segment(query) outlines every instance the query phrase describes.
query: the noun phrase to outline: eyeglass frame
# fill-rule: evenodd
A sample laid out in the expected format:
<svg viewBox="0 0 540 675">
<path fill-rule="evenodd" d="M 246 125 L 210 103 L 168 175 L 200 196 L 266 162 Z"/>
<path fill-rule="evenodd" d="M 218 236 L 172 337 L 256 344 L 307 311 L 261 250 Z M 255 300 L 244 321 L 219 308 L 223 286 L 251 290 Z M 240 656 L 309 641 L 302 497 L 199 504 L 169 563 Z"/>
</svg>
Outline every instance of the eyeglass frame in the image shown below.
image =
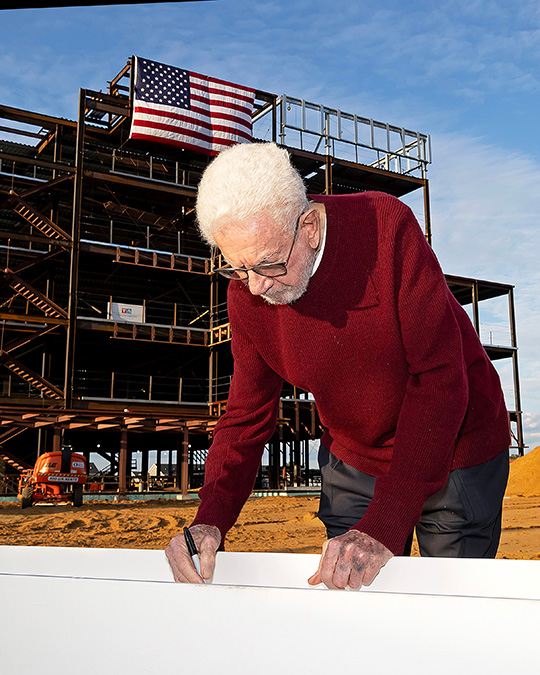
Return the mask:
<svg viewBox="0 0 540 675">
<path fill-rule="evenodd" d="M 267 278 L 274 278 L 284 276 L 287 274 L 287 268 L 297 237 L 299 229 L 300 221 L 305 212 L 302 212 L 298 217 L 296 223 L 292 243 L 289 252 L 285 261 L 276 263 L 262 263 L 251 268 L 239 267 L 224 267 L 216 268 L 214 271 L 226 278 L 232 280 L 244 281 L 249 278 L 249 272 L 254 272 L 260 276 Z M 258 271 L 257 268 L 265 268 L 274 267 L 282 267 L 283 271 L 278 274 L 267 275 Z M 232 273 L 242 273 L 246 275 L 235 277 L 231 276 Z"/>
</svg>

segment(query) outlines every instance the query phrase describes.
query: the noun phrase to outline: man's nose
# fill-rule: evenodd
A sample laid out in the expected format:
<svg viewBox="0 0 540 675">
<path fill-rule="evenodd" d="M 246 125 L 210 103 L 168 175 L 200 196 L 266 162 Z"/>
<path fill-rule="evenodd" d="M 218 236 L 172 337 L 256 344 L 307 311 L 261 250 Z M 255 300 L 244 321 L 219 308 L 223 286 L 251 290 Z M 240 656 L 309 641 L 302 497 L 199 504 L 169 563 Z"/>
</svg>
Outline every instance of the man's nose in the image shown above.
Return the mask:
<svg viewBox="0 0 540 675">
<path fill-rule="evenodd" d="M 273 284 L 272 278 L 263 276 L 256 273 L 252 271 L 248 271 L 248 284 L 250 292 L 254 295 L 260 295 L 265 293 Z"/>
</svg>

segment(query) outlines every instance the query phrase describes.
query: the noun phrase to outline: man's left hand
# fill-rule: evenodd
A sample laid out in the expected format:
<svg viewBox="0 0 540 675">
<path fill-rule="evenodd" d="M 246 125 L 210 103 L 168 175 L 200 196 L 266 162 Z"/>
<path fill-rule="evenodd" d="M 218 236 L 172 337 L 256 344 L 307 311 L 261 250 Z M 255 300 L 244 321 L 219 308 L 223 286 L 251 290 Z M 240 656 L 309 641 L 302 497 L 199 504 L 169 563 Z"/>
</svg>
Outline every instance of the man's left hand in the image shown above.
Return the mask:
<svg viewBox="0 0 540 675">
<path fill-rule="evenodd" d="M 315 574 L 307 580 L 310 585 L 317 585 L 323 582 L 329 589 L 343 589 L 348 586 L 352 589 L 357 589 L 372 582 L 380 570 L 393 555 L 383 544 L 369 536 L 356 530 L 349 530 L 345 534 L 335 537 L 324 542 L 319 568 Z"/>
</svg>

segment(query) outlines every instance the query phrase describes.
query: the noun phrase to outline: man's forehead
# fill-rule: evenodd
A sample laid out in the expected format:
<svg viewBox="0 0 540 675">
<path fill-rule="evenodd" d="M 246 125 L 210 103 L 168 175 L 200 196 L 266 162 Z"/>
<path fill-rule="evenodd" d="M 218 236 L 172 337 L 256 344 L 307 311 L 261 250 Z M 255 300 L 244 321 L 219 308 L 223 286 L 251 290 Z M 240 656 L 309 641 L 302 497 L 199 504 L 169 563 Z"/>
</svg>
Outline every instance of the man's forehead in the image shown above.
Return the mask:
<svg viewBox="0 0 540 675">
<path fill-rule="evenodd" d="M 249 258 L 250 264 L 259 264 L 265 259 L 280 252 L 286 242 L 284 235 L 279 228 L 272 223 L 268 224 L 261 223 L 258 227 L 245 227 L 234 225 L 221 229 L 214 235 L 216 242 L 222 253 L 229 262 L 237 262 L 237 258 Z"/>
</svg>

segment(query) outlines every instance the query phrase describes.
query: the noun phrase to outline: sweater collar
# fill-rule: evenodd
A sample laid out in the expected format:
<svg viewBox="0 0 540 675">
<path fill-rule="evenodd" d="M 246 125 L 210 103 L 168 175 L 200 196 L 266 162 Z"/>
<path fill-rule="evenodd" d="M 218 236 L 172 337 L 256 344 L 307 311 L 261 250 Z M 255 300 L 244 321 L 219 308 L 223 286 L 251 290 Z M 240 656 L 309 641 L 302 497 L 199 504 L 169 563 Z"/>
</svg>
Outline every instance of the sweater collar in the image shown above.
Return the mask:
<svg viewBox="0 0 540 675">
<path fill-rule="evenodd" d="M 312 276 L 306 293 L 296 302 L 311 301 L 323 286 L 329 282 L 331 277 L 339 276 L 340 260 L 340 253 L 347 244 L 343 237 L 343 228 L 340 221 L 344 218 L 353 218 L 355 214 L 349 210 L 340 208 L 340 202 L 345 201 L 341 195 L 311 195 L 307 197 L 311 201 L 325 204 L 326 222 L 324 242 L 320 252 L 320 257 L 316 263 L 317 267 Z M 365 288 L 362 298 L 357 301 L 356 308 L 375 306 L 379 304 L 379 295 L 372 277 L 367 268 L 360 263 L 356 271 L 359 283 Z"/>
</svg>

